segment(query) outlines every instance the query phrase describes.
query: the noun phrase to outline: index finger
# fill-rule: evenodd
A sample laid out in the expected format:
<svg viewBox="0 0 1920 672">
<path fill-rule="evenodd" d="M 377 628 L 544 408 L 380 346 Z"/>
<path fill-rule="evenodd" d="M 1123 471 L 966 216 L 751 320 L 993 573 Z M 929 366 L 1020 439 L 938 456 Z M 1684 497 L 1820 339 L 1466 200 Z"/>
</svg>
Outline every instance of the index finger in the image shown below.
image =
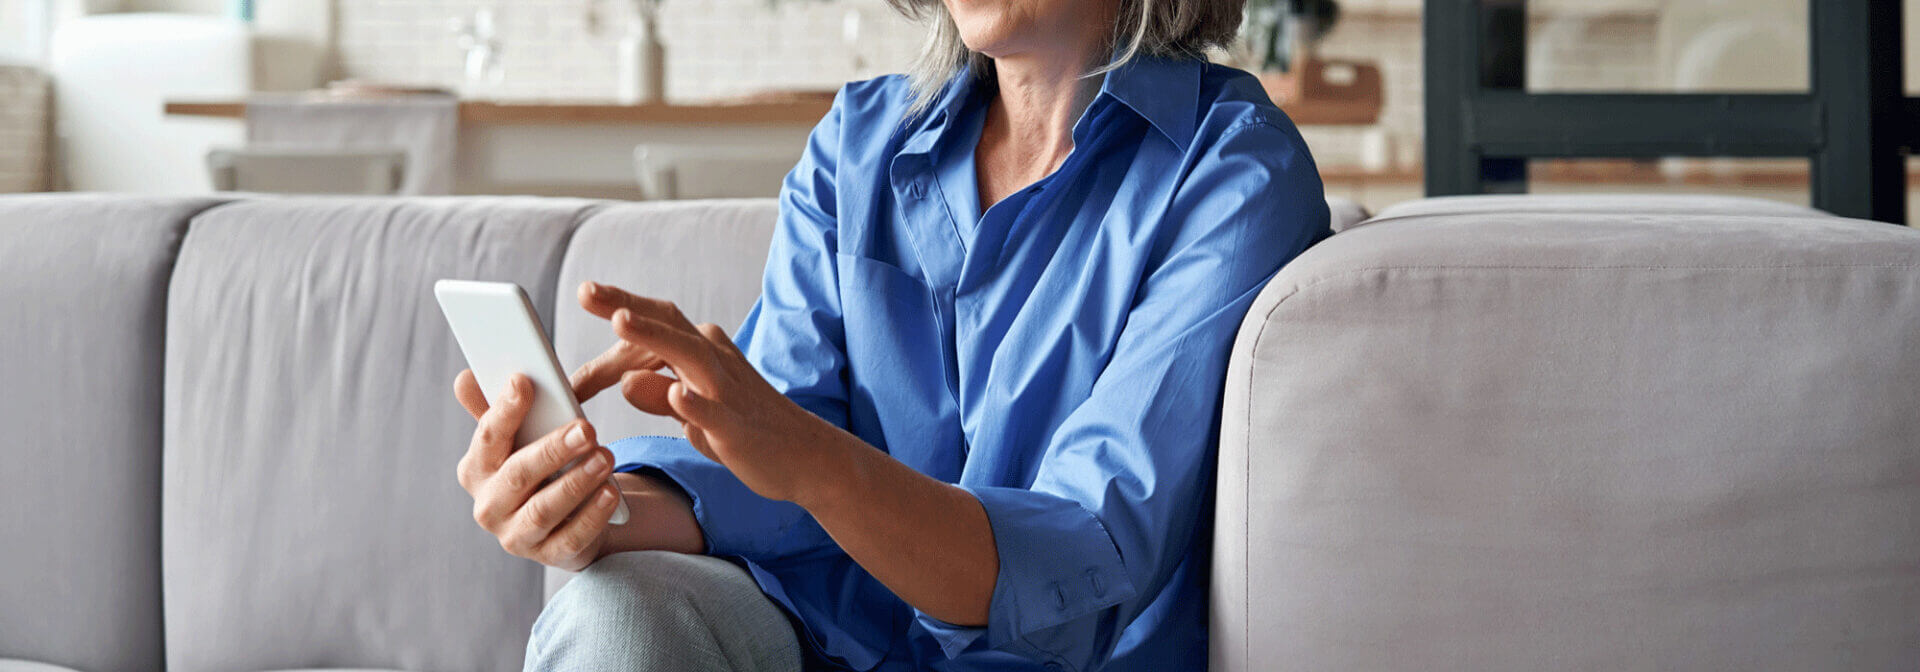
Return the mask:
<svg viewBox="0 0 1920 672">
<path fill-rule="evenodd" d="M 664 361 L 645 348 L 626 340 L 617 340 L 615 344 L 589 362 L 576 369 L 569 379 L 577 400 L 583 402 L 609 387 L 619 383 L 627 373 L 634 371 L 655 371 L 664 366 Z"/>
<path fill-rule="evenodd" d="M 697 331 L 695 327 L 672 302 L 633 294 L 617 287 L 586 281 L 580 288 L 581 305 L 589 312 L 601 318 L 611 320 L 620 309 L 628 309 L 638 316 L 658 321 L 671 326 L 689 331 Z"/>
<path fill-rule="evenodd" d="M 713 344 L 691 327 L 683 329 L 635 314 L 631 311 L 620 310 L 611 321 L 614 331 L 620 339 L 646 347 L 664 361 L 681 380 L 692 383 L 697 391 L 705 392 L 713 390 L 716 377 Z"/>
</svg>

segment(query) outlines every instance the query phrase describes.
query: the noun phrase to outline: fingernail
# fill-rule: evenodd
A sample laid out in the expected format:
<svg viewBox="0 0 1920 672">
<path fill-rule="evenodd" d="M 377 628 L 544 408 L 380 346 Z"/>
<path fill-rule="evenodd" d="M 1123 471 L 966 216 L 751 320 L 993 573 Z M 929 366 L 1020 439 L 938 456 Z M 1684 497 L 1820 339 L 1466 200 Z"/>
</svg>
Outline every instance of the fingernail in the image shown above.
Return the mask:
<svg viewBox="0 0 1920 672">
<path fill-rule="evenodd" d="M 604 506 L 611 506 L 614 502 L 615 496 L 611 489 L 607 488 L 601 488 L 597 497 L 597 504 Z"/>
<path fill-rule="evenodd" d="M 608 465 L 608 459 L 604 453 L 598 452 L 591 456 L 585 465 L 589 472 L 595 473 L 605 471 Z"/>
<path fill-rule="evenodd" d="M 576 448 L 584 448 L 587 442 L 583 425 L 575 424 L 569 431 L 565 438 L 566 443 L 569 447 Z"/>
<path fill-rule="evenodd" d="M 596 283 L 588 280 L 585 284 L 586 290 L 591 294 L 598 293 L 600 290 L 600 286 Z"/>
</svg>

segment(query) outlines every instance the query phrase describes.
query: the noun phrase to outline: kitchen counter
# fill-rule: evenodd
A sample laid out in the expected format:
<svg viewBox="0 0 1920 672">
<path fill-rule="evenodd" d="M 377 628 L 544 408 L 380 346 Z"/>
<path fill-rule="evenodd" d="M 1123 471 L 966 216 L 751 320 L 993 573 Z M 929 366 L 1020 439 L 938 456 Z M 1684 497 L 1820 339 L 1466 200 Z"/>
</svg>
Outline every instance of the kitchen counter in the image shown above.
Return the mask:
<svg viewBox="0 0 1920 672">
<path fill-rule="evenodd" d="M 814 124 L 822 118 L 831 106 L 831 96 L 805 96 L 783 100 L 734 102 L 625 104 L 589 101 L 462 101 L 459 106 L 460 121 L 464 124 L 542 125 L 553 124 L 656 124 L 708 126 Z M 181 101 L 167 101 L 164 110 L 167 115 L 244 119 L 245 101 Z M 318 105 L 327 99 L 316 99 Z"/>
<path fill-rule="evenodd" d="M 624 104 L 607 101 L 460 101 L 454 189 L 457 194 L 502 194 L 629 199 L 642 198 L 635 165 L 636 146 L 722 148 L 751 153 L 757 149 L 802 148 L 811 130 L 832 106 L 831 94 L 779 92 L 732 100 L 692 103 Z M 247 113 L 245 100 L 175 100 L 164 103 L 169 117 L 193 117 L 242 123 Z M 316 97 L 313 104 L 326 105 L 328 98 Z"/>
</svg>

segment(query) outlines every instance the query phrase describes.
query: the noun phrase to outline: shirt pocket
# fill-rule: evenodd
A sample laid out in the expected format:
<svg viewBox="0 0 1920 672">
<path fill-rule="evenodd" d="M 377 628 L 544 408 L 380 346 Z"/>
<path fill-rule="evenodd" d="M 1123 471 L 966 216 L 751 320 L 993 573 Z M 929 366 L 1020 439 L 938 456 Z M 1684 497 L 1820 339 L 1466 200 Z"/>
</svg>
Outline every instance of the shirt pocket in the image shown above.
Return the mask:
<svg viewBox="0 0 1920 672">
<path fill-rule="evenodd" d="M 947 328 L 935 296 L 926 283 L 897 267 L 865 257 L 841 253 L 837 257 L 846 348 L 850 429 L 857 435 L 918 470 L 945 481 L 958 481 L 963 455 L 957 407 L 948 382 Z"/>
</svg>

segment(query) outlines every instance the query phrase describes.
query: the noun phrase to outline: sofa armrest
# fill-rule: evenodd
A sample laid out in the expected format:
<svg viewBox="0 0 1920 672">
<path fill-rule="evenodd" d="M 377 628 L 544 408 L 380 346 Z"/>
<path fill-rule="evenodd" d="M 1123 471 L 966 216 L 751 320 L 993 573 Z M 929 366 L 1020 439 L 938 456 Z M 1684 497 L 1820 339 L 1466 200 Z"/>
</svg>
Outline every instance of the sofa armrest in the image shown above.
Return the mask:
<svg viewBox="0 0 1920 672">
<path fill-rule="evenodd" d="M 1229 367 L 1221 438 L 1212 589 L 1212 669 L 1255 670 L 1281 659 L 1299 669 L 1595 669 L 1627 665 L 1646 669 L 1822 668 L 1842 654 L 1853 668 L 1905 669 L 1920 655 L 1920 485 L 1920 294 L 1920 233 L 1900 227 L 1824 217 L 1493 212 L 1379 220 L 1316 245 L 1275 277 L 1247 316 Z"/>
</svg>

